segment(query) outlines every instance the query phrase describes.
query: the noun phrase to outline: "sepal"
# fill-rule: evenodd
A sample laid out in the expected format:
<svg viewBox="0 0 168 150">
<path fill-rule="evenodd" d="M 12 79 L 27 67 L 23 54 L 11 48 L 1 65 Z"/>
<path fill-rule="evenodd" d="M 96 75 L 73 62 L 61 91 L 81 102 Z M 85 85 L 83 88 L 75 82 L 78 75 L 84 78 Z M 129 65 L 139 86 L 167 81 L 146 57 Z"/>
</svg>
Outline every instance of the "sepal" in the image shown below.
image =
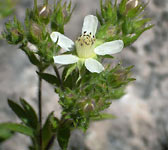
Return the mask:
<svg viewBox="0 0 168 150">
<path fill-rule="evenodd" d="M 54 8 L 53 13 L 51 17 L 51 27 L 52 31 L 57 31 L 61 33 L 64 33 L 64 25 L 68 23 L 75 7 L 72 8 L 71 4 L 71 0 L 68 5 L 67 2 L 64 2 L 63 6 L 62 4 L 62 0 L 60 0 L 57 2 L 58 3 L 54 5 Z"/>
<path fill-rule="evenodd" d="M 125 47 L 131 44 L 138 39 L 141 34 L 145 31 L 153 27 L 151 26 L 147 29 L 146 26 L 150 20 L 150 18 L 144 18 L 142 14 L 144 14 L 144 10 L 146 7 L 148 3 L 142 3 L 141 0 L 121 0 L 121 1 L 118 6 L 117 4 L 117 0 L 116 0 L 114 4 L 112 4 L 110 0 L 106 0 L 104 4 L 102 0 L 100 0 L 100 3 L 101 11 L 99 14 L 97 11 L 97 16 L 101 25 L 101 26 L 96 35 L 98 39 L 101 39 L 105 41 L 117 40 L 119 39 L 124 41 L 124 45 Z M 130 37 L 131 34 L 133 38 Z"/>
</svg>

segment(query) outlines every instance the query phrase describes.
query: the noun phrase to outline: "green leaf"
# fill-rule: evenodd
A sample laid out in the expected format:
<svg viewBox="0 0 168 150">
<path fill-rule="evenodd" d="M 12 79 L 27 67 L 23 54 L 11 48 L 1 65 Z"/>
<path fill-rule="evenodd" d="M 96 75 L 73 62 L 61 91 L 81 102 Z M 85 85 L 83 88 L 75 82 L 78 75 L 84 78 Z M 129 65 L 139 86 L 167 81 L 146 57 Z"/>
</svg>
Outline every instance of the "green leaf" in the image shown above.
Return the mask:
<svg viewBox="0 0 168 150">
<path fill-rule="evenodd" d="M 122 23 L 122 28 L 123 34 L 126 34 L 124 35 L 129 34 L 133 33 L 132 22 L 131 20 L 125 20 L 123 24 Z"/>
<path fill-rule="evenodd" d="M 149 0 L 147 3 L 141 4 L 134 8 L 130 9 L 127 13 L 127 17 L 132 18 L 132 19 L 136 17 L 142 13 L 147 6 L 149 2 Z"/>
<path fill-rule="evenodd" d="M 106 17 L 105 12 L 104 5 L 103 7 L 103 2 L 104 1 L 100 0 L 100 4 L 101 12 L 102 17 L 105 18 Z"/>
<path fill-rule="evenodd" d="M 43 141 L 43 147 L 46 148 L 51 145 L 48 144 L 51 144 L 51 141 L 52 143 L 55 137 L 56 132 L 58 127 L 58 122 L 60 121 L 56 118 L 54 116 L 53 112 L 49 114 L 43 127 L 42 133 Z"/>
<path fill-rule="evenodd" d="M 105 58 L 112 59 L 114 58 L 114 57 L 110 55 L 105 55 L 101 57 Z"/>
<path fill-rule="evenodd" d="M 21 46 L 20 49 L 23 50 L 28 57 L 30 62 L 34 65 L 40 67 L 41 65 L 39 64 L 41 64 L 39 60 L 36 56 L 35 53 L 30 50 L 26 47 L 25 46 Z"/>
<path fill-rule="evenodd" d="M 9 106 L 21 120 L 22 121 L 26 124 L 28 124 L 28 120 L 25 112 L 23 108 L 16 103 L 9 99 L 8 100 L 8 104 Z"/>
<path fill-rule="evenodd" d="M 20 98 L 20 101 L 25 111 L 26 115 L 26 116 L 28 119 L 30 123 L 32 128 L 36 129 L 38 124 L 38 118 L 36 113 L 32 106 L 25 101 L 24 99 Z"/>
<path fill-rule="evenodd" d="M 96 15 L 100 23 L 100 25 L 103 25 L 103 20 L 101 16 L 101 14 L 100 16 L 98 11 L 96 11 Z"/>
<path fill-rule="evenodd" d="M 139 13 L 137 12 L 140 12 L 142 6 L 140 5 L 137 6 L 137 7 L 130 9 L 127 13 L 127 17 L 132 18 L 136 17 Z"/>
<path fill-rule="evenodd" d="M 126 10 L 126 6 L 127 0 L 122 0 L 119 6 L 119 10 L 120 14 L 124 14 L 125 10 Z"/>
<path fill-rule="evenodd" d="M 37 72 L 38 75 L 44 80 L 53 85 L 59 86 L 60 84 L 60 82 L 56 76 L 46 73 L 41 73 Z"/>
<path fill-rule="evenodd" d="M 144 18 L 146 19 L 142 19 L 135 22 L 133 22 L 133 27 L 136 29 L 138 29 L 144 26 L 147 22 L 151 21 L 151 19 L 149 18 Z"/>
<path fill-rule="evenodd" d="M 74 64 L 69 68 L 68 69 L 66 75 L 64 79 L 65 81 L 69 75 L 76 69 L 76 64 Z"/>
<path fill-rule="evenodd" d="M 151 29 L 154 25 L 149 25 L 149 26 L 142 29 L 136 32 L 136 34 L 132 36 L 126 36 L 122 38 L 124 39 L 122 39 L 124 43 L 124 45 L 125 47 L 131 44 L 138 39 L 141 34 L 147 30 Z"/>
<path fill-rule="evenodd" d="M 109 29 L 111 25 L 110 23 L 105 23 L 105 24 L 101 26 L 98 30 L 96 34 L 96 37 L 99 39 L 106 39 L 107 37 L 107 32 Z"/>
<path fill-rule="evenodd" d="M 19 105 L 13 101 L 8 99 L 8 104 L 10 107 L 20 119 L 24 124 L 30 127 L 35 128 L 37 127 L 37 123 L 38 121 L 37 116 L 35 112 L 31 106 L 25 101 L 22 99 L 20 100 L 23 106 L 23 108 Z"/>
<path fill-rule="evenodd" d="M 95 117 L 91 117 L 92 120 L 97 121 L 102 120 L 115 119 L 116 117 L 116 116 L 112 114 L 103 113 L 101 114 L 100 115 Z"/>
<path fill-rule="evenodd" d="M 9 123 L 11 122 L 7 123 L 1 123 L 0 126 L 0 130 L 8 130 L 21 133 L 22 134 L 32 137 L 34 136 L 34 132 L 33 129 L 30 128 L 26 126 L 20 124 L 14 123 Z"/>
<path fill-rule="evenodd" d="M 58 130 L 57 135 L 58 142 L 59 144 L 62 149 L 63 150 L 67 150 L 69 140 L 70 136 L 70 128 L 68 126 L 64 125 L 60 125 Z"/>
<path fill-rule="evenodd" d="M 13 135 L 13 132 L 10 131 L 6 129 L 1 129 L 0 127 L 0 143 L 3 142 L 8 139 Z"/>
</svg>

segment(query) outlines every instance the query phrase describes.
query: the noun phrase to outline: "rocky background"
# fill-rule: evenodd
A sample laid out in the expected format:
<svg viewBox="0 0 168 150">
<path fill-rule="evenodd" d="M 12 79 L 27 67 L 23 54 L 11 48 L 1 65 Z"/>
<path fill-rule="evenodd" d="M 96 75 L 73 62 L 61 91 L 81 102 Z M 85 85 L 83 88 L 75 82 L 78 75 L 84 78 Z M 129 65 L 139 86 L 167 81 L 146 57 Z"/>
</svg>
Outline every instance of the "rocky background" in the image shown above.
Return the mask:
<svg viewBox="0 0 168 150">
<path fill-rule="evenodd" d="M 116 115 L 118 119 L 92 123 L 88 131 L 85 135 L 79 131 L 74 131 L 69 147 L 72 150 L 168 150 L 168 0 L 151 0 L 146 11 L 148 16 L 152 17 L 155 27 L 149 31 L 145 32 L 131 47 L 127 48 L 120 54 L 116 56 L 119 60 L 120 58 L 125 66 L 131 65 L 135 65 L 133 72 L 133 76 L 137 79 L 135 82 L 128 86 L 126 95 L 120 101 L 114 101 L 110 108 L 106 111 Z M 17 101 L 19 97 L 23 97 L 36 107 L 37 107 L 36 95 L 37 93 L 37 79 L 35 69 L 29 62 L 24 53 L 14 46 L 10 46 L 6 42 L 1 40 L 0 43 L 0 122 L 9 121 L 18 121 L 17 118 L 8 107 L 7 102 L 7 98 L 15 99 Z M 99 8 L 99 0 L 71 0 L 78 4 L 70 22 L 66 27 L 66 35 L 74 39 L 79 35 L 81 29 L 84 16 L 88 14 L 95 14 L 95 10 Z M 60 117 L 60 108 L 57 102 L 58 98 L 51 87 L 46 83 L 44 81 L 43 105 L 45 106 L 44 117 L 45 119 L 47 113 L 54 110 L 56 115 Z M 24 146 L 30 144 L 29 138 L 18 134 L 9 140 L 0 145 L 0 150 L 28 150 Z M 23 22 L 25 8 L 32 7 L 33 0 L 20 0 L 20 1 L 16 8 L 16 14 Z M 2 31 L 5 20 L 0 20 L 0 31 Z M 59 149 L 56 144 L 53 150 Z"/>
</svg>

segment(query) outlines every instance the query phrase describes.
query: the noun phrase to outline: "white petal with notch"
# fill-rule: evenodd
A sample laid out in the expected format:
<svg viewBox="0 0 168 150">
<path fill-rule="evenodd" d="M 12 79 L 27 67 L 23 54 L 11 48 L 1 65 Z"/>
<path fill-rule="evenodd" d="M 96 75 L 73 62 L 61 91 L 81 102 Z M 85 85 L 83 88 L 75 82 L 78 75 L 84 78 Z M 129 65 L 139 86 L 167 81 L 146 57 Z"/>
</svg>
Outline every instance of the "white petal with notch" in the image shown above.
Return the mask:
<svg viewBox="0 0 168 150">
<path fill-rule="evenodd" d="M 98 55 L 107 55 L 108 54 L 109 55 L 117 53 L 122 51 L 122 50 L 124 46 L 124 44 L 122 40 L 114 40 L 116 41 L 106 42 L 104 43 L 94 49 L 94 52 Z"/>
<path fill-rule="evenodd" d="M 82 29 L 82 33 L 83 35 L 85 31 L 87 33 L 85 34 L 89 34 L 92 33 L 90 34 L 95 35 L 97 30 L 98 25 L 98 21 L 97 17 L 92 15 L 89 15 L 85 17 L 84 20 Z"/>
<path fill-rule="evenodd" d="M 89 58 L 85 60 L 85 66 L 87 69 L 88 70 L 93 73 L 99 73 L 103 71 L 104 69 L 103 65 L 99 62 L 96 60 L 92 58 Z"/>
<path fill-rule="evenodd" d="M 64 55 L 54 56 L 53 59 L 54 59 L 54 63 L 56 63 L 64 65 L 73 64 L 77 62 L 78 62 L 79 58 L 76 56 L 70 54 L 68 55 Z"/>
<path fill-rule="evenodd" d="M 67 51 L 71 51 L 74 47 L 74 42 L 70 39 L 62 34 L 58 32 L 52 32 L 50 35 L 51 38 L 53 42 L 57 42 L 58 39 L 58 43 L 57 44 L 63 49 Z"/>
</svg>

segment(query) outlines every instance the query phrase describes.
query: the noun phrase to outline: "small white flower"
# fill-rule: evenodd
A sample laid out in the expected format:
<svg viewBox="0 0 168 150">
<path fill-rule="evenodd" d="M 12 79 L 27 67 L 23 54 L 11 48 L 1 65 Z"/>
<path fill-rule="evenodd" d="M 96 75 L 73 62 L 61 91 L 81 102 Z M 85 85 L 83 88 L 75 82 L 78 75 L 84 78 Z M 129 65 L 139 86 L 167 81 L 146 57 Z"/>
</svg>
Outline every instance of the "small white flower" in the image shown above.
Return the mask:
<svg viewBox="0 0 168 150">
<path fill-rule="evenodd" d="M 64 65 L 77 63 L 79 61 L 83 61 L 85 65 L 85 66 L 89 71 L 93 73 L 94 72 L 98 73 L 103 72 L 104 68 L 102 64 L 96 60 L 98 54 L 99 55 L 109 55 L 114 54 L 120 52 L 123 48 L 124 45 L 122 40 L 117 40 L 109 42 L 102 43 L 100 44 L 98 40 L 96 40 L 95 36 L 98 25 L 98 21 L 97 17 L 92 15 L 89 15 L 84 18 L 83 28 L 82 29 L 82 34 L 75 42 L 75 43 L 70 39 L 62 34 L 58 32 L 52 32 L 50 36 L 51 36 L 52 41 L 55 42 L 57 41 L 59 46 L 66 51 L 70 51 L 74 49 L 75 46 L 77 55 L 78 56 L 69 54 L 56 56 L 53 57 L 55 63 L 62 64 Z"/>
</svg>

